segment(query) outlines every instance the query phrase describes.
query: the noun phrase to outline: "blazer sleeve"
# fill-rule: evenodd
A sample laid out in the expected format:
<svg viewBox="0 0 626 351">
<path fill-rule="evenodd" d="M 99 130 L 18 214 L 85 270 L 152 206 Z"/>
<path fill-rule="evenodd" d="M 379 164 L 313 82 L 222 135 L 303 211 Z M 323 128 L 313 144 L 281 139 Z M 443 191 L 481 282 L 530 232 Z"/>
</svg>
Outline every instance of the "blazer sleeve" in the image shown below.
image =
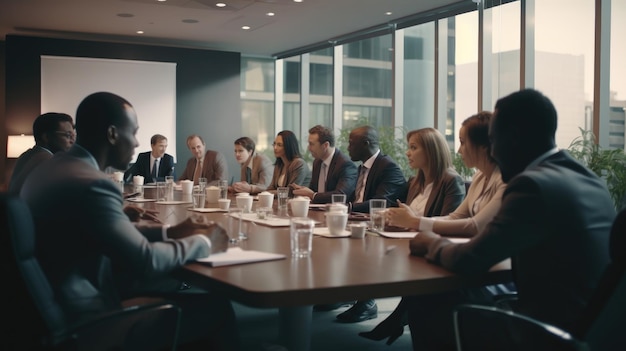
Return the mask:
<svg viewBox="0 0 626 351">
<path fill-rule="evenodd" d="M 143 164 L 143 153 L 140 153 L 137 157 L 137 158 L 134 164 L 129 167 L 128 170 L 125 171 L 124 176 L 124 182 L 128 183 L 131 182 L 132 184 L 132 177 L 136 175 L 141 175 L 145 177 L 147 176 L 143 174 L 142 175 L 141 169 L 144 165 Z"/>
<path fill-rule="evenodd" d="M 214 179 L 208 181 L 221 180 L 228 180 L 229 178 L 228 169 L 226 160 L 224 156 L 221 152 L 216 152 L 214 164 Z"/>
<path fill-rule="evenodd" d="M 446 179 L 442 185 L 443 204 L 441 210 L 438 214 L 441 215 L 447 215 L 453 212 L 462 202 L 465 196 L 465 185 L 463 180 L 455 171 L 453 175 L 449 173 Z"/>
<path fill-rule="evenodd" d="M 369 196 L 366 201 L 359 203 L 354 203 L 351 209 L 355 212 L 369 213 L 369 199 L 379 198 L 380 199 L 386 199 L 388 207 L 395 205 L 397 199 L 399 199 L 406 190 L 406 180 L 398 165 L 387 156 L 383 156 L 385 161 L 375 165 L 376 169 L 376 173 L 368 175 L 368 185 L 370 181 L 370 177 L 374 177 L 374 182 L 372 183 L 375 187 L 374 191 L 366 188 L 367 194 L 373 194 L 373 196 Z"/>
<path fill-rule="evenodd" d="M 173 158 L 174 157 L 168 154 L 165 154 L 163 158 L 164 164 L 163 163 L 164 168 L 160 168 L 159 171 L 163 171 L 163 181 L 165 176 L 173 176 L 176 182 L 175 167 Z"/>
<path fill-rule="evenodd" d="M 195 165 L 195 160 L 193 157 L 188 160 L 186 165 L 179 179 L 180 180 L 193 180 L 193 173 Z"/>
<path fill-rule="evenodd" d="M 307 186 L 310 182 L 311 177 L 311 173 L 309 168 L 304 159 L 300 158 L 295 158 L 290 164 L 288 169 L 287 178 L 287 185 L 295 183 L 295 184 Z"/>
<path fill-rule="evenodd" d="M 358 175 L 357 167 L 350 161 L 343 160 L 343 161 L 338 162 L 332 174 L 329 174 L 329 177 L 332 177 L 333 181 L 336 181 L 336 185 L 333 190 L 322 193 L 317 193 L 312 202 L 315 203 L 330 203 L 332 199 L 332 194 L 346 194 L 346 199 L 350 199 L 354 197 L 355 188 Z"/>
</svg>

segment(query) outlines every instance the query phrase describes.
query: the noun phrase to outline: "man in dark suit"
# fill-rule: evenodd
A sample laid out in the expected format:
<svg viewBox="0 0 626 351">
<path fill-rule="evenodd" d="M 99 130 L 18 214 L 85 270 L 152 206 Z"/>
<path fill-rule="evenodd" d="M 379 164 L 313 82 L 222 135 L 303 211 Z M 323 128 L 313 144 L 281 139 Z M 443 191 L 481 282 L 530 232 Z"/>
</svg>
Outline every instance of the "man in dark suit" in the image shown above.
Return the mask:
<svg viewBox="0 0 626 351">
<path fill-rule="evenodd" d="M 354 163 L 345 155 L 340 150 L 335 148 L 335 138 L 331 129 L 319 125 L 316 125 L 309 130 L 308 145 L 308 150 L 315 159 L 313 163 L 312 178 L 309 187 L 293 185 L 293 194 L 297 196 L 306 196 L 311 198 L 312 202 L 317 204 L 330 203 L 332 198 L 332 194 L 345 194 L 347 199 L 351 199 L 354 193 L 357 175 L 357 169 Z"/>
<path fill-rule="evenodd" d="M 35 141 L 35 146 L 25 152 L 18 158 L 11 177 L 9 185 L 9 192 L 18 195 L 26 178 L 31 172 L 36 167 L 59 151 L 66 151 L 72 146 L 75 141 L 76 135 L 72 118 L 68 115 L 63 113 L 46 113 L 37 117 L 33 124 L 33 134 Z"/>
<path fill-rule="evenodd" d="M 359 171 L 354 198 L 354 202 L 351 207 L 353 212 L 369 212 L 369 199 L 386 199 L 388 206 L 395 204 L 397 199 L 406 191 L 407 183 L 402 171 L 392 158 L 382 153 L 379 147 L 378 133 L 375 128 L 368 126 L 362 126 L 350 131 L 348 151 L 352 160 L 362 162 Z M 360 322 L 377 317 L 377 306 L 375 300 L 371 299 L 356 302 L 352 307 L 337 316 L 340 322 L 349 323 Z"/>
<path fill-rule="evenodd" d="M 187 145 L 193 157 L 189 159 L 184 170 L 180 177 L 180 180 L 193 180 L 194 184 L 198 185 L 198 178 L 202 177 L 207 178 L 207 182 L 210 183 L 219 180 L 228 180 L 228 169 L 226 160 L 223 154 L 217 151 L 211 150 L 206 150 L 206 146 L 204 140 L 198 135 L 193 134 L 187 138 Z"/>
<path fill-rule="evenodd" d="M 473 274 L 484 272 L 497 263 L 510 257 L 519 299 L 514 307 L 517 311 L 570 331 L 579 318 L 609 260 L 608 243 L 610 229 L 615 216 L 615 210 L 605 183 L 591 171 L 574 159 L 565 151 L 556 148 L 555 133 L 557 125 L 557 112 L 549 99 L 536 90 L 526 89 L 501 98 L 496 104 L 490 127 L 492 155 L 498 164 L 507 187 L 502 198 L 501 208 L 492 221 L 485 229 L 465 244 L 456 244 L 431 232 L 422 232 L 410 241 L 412 255 L 424 256 L 430 261 L 459 274 Z M 414 349 L 440 349 L 453 339 L 452 320 L 452 308 L 460 300 L 450 299 L 441 305 L 425 304 L 423 298 L 416 296 L 409 308 L 409 321 Z"/>
<path fill-rule="evenodd" d="M 124 180 L 127 182 L 132 182 L 132 177 L 137 175 L 144 176 L 144 183 L 155 183 L 158 181 L 164 181 L 166 176 L 175 176 L 173 156 L 165 153 L 168 145 L 168 141 L 166 137 L 160 134 L 154 134 L 150 140 L 152 152 L 144 152 L 139 154 L 136 161 L 124 174 Z"/>
<path fill-rule="evenodd" d="M 223 228 L 213 223 L 198 223 L 188 219 L 172 227 L 158 225 L 140 226 L 133 224 L 122 210 L 123 200 L 119 189 L 103 171 L 108 167 L 120 169 L 129 163 L 136 146 L 137 117 L 131 103 L 113 93 L 99 92 L 87 96 L 79 105 L 76 116 L 77 140 L 69 151 L 55 154 L 51 159 L 34 170 L 27 179 L 20 194 L 32 211 L 35 226 L 38 258 L 67 319 L 77 321 L 93 313 L 105 313 L 108 309 L 120 307 L 123 299 L 139 296 L 156 296 L 174 300 L 183 309 L 181 336 L 182 343 L 204 342 L 206 347 L 213 342 L 219 342 L 225 350 L 236 349 L 238 345 L 234 313 L 229 301 L 212 293 L 180 291 L 181 283 L 170 276 L 170 272 L 201 257 L 227 250 L 228 238 Z"/>
</svg>

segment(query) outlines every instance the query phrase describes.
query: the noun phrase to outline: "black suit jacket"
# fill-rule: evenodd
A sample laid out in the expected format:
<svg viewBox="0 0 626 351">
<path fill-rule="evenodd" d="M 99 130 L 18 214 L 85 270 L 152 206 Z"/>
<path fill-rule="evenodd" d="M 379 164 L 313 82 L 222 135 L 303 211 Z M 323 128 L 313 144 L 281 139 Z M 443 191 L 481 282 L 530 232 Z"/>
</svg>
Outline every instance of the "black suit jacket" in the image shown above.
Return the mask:
<svg viewBox="0 0 626 351">
<path fill-rule="evenodd" d="M 376 158 L 369 172 L 364 190 L 363 202 L 353 204 L 352 211 L 369 213 L 369 199 L 387 199 L 387 207 L 394 205 L 397 199 L 401 199 L 407 188 L 407 182 L 400 168 L 390 156 L 381 153 Z M 359 168 L 359 172 L 363 166 L 362 164 Z"/>
<path fill-rule="evenodd" d="M 164 181 L 166 176 L 174 176 L 176 181 L 173 156 L 166 154 L 161 159 L 158 170 L 157 179 L 155 180 L 151 179 L 150 164 L 150 152 L 144 152 L 139 154 L 135 163 L 125 172 L 124 176 L 125 182 L 132 182 L 132 177 L 136 175 L 140 175 L 144 177 L 144 183 L 151 183 L 157 181 Z"/>
<path fill-rule="evenodd" d="M 313 163 L 312 177 L 309 188 L 315 192 L 318 192 L 313 198 L 312 203 L 330 203 L 332 198 L 332 194 L 346 194 L 346 199 L 351 199 L 354 195 L 358 173 L 356 165 L 345 155 L 338 149 L 336 149 L 329 165 L 326 179 L 325 192 L 319 194 L 318 189 L 319 176 L 321 170 L 322 160 L 316 159 Z"/>
</svg>

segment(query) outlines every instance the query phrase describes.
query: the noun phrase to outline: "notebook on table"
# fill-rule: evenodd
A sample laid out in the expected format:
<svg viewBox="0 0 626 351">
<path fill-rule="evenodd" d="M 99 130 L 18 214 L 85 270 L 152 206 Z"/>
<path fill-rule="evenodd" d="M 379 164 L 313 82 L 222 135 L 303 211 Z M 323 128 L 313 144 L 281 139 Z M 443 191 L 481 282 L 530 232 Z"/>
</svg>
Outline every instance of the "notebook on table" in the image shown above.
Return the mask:
<svg viewBox="0 0 626 351">
<path fill-rule="evenodd" d="M 287 257 L 283 254 L 274 253 L 252 250 L 243 250 L 239 247 L 232 247 L 225 252 L 214 254 L 208 257 L 198 259 L 197 262 L 207 264 L 212 267 L 224 266 L 267 261 L 285 259 Z"/>
</svg>

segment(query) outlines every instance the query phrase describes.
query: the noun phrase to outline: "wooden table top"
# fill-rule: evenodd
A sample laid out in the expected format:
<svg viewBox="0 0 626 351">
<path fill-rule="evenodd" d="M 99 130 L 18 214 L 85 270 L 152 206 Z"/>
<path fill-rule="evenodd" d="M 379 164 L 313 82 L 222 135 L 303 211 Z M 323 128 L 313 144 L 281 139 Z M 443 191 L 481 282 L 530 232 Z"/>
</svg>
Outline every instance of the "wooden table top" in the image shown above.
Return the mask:
<svg viewBox="0 0 626 351">
<path fill-rule="evenodd" d="M 342 301 L 444 292 L 460 288 L 510 281 L 511 277 L 508 262 L 504 262 L 493 268 L 491 272 L 472 276 L 458 276 L 438 266 L 429 263 L 423 258 L 409 255 L 408 239 L 388 239 L 369 232 L 363 239 L 345 238 L 330 238 L 314 236 L 311 256 L 306 258 L 291 258 L 289 227 L 271 227 L 244 221 L 243 229 L 248 235 L 248 239 L 240 243 L 240 248 L 286 254 L 286 259 L 213 268 L 201 263 L 190 263 L 175 273 L 178 277 L 194 285 L 223 293 L 231 299 L 252 307 L 283 307 L 330 303 Z M 190 204 L 164 205 L 148 202 L 140 205 L 159 210 L 159 217 L 166 223 L 175 224 L 190 216 L 201 216 L 222 224 L 227 228 L 227 215 L 223 213 L 197 213 L 189 210 Z M 324 211 L 310 210 L 308 216 L 320 222 L 319 226 L 324 226 Z M 207 207 L 217 207 L 217 204 L 207 204 Z M 392 251 L 387 250 L 392 246 L 396 246 Z M 276 200 L 273 207 L 276 214 Z M 147 191 L 146 198 L 151 197 Z"/>
</svg>

